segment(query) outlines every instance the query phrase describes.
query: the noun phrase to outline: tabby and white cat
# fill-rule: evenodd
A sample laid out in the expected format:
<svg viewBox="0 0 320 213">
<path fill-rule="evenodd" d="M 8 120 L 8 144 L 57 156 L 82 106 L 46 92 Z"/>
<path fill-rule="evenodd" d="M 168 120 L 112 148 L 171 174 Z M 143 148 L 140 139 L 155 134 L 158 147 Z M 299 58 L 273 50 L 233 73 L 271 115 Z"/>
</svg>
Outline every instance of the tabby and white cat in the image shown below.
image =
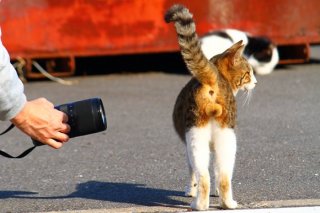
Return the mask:
<svg viewBox="0 0 320 213">
<path fill-rule="evenodd" d="M 243 39 L 243 44 L 245 45 L 244 54 L 248 61 L 252 66 L 255 72 L 260 75 L 264 75 L 268 74 L 272 72 L 279 61 L 279 56 L 277 47 L 269 39 L 265 37 L 253 36 L 249 34 L 239 30 L 233 29 L 225 29 L 227 30 L 215 31 L 207 34 L 201 37 L 201 47 L 204 54 L 208 59 L 212 58 L 213 56 L 221 53 L 228 48 L 238 41 Z"/>
<path fill-rule="evenodd" d="M 216 193 L 219 194 L 221 207 L 232 209 L 237 207 L 237 202 L 233 200 L 231 183 L 236 151 L 236 138 L 234 130 L 236 123 L 236 103 L 235 96 L 239 90 L 243 90 L 248 91 L 252 90 L 257 82 L 250 65 L 242 55 L 244 48 L 241 40 L 222 53 L 213 57 L 210 61 L 205 57 L 201 49 L 200 42 L 195 30 L 195 24 L 191 14 L 188 9 L 181 5 L 174 5 L 166 12 L 165 19 L 167 23 L 174 22 L 182 55 L 188 69 L 194 77 L 184 86 L 177 98 L 174 108 L 173 117 L 174 126 L 179 136 L 185 143 L 190 175 L 186 190 L 186 195 L 196 197 L 191 205 L 192 209 L 199 210 L 205 210 L 209 208 L 210 183 L 209 167 L 210 157 L 210 152 L 214 152 L 215 156 L 215 179 Z"/>
</svg>

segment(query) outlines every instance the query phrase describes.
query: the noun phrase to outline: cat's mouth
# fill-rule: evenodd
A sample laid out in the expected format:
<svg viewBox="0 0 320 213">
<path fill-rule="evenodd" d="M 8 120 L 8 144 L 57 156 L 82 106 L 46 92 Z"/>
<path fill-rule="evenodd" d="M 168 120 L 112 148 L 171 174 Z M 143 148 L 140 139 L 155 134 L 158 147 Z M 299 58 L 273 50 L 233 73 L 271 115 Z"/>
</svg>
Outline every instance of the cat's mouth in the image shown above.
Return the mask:
<svg viewBox="0 0 320 213">
<path fill-rule="evenodd" d="M 247 92 L 253 89 L 254 89 L 255 86 L 257 82 L 255 83 L 251 83 L 244 86 L 244 90 Z"/>
</svg>

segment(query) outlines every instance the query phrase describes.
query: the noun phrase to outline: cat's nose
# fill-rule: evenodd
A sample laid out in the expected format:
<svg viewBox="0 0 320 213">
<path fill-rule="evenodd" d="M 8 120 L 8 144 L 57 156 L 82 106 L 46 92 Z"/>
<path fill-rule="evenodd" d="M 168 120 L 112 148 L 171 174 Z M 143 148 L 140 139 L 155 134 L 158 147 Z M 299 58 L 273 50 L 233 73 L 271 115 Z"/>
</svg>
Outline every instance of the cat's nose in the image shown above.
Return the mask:
<svg viewBox="0 0 320 213">
<path fill-rule="evenodd" d="M 253 75 L 253 82 L 256 86 L 257 83 L 257 80 Z"/>
</svg>

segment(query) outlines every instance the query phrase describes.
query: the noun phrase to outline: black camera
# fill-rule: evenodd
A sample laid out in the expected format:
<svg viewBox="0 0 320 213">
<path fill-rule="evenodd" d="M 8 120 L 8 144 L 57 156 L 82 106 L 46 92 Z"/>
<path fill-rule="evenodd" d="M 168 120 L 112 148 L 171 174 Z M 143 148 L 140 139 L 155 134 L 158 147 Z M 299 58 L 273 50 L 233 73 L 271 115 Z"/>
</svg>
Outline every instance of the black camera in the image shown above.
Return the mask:
<svg viewBox="0 0 320 213">
<path fill-rule="evenodd" d="M 88 99 L 71 103 L 69 103 L 57 106 L 55 108 L 67 114 L 68 118 L 68 123 L 71 128 L 69 134 L 68 134 L 70 138 L 85 135 L 99 132 L 107 129 L 107 122 L 104 107 L 101 98 L 91 98 L 93 99 Z M 45 145 L 42 143 L 32 139 L 34 146 L 26 150 L 18 156 L 13 156 L 1 150 L 0 151 L 0 155 L 9 158 L 22 158 L 29 154 L 33 150 L 38 146 Z M 7 129 L 0 134 L 1 135 L 6 133 L 15 127 L 12 123 Z"/>
<path fill-rule="evenodd" d="M 107 128 L 107 121 L 103 104 L 102 100 L 99 98 L 93 98 L 74 102 L 60 105 L 55 107 L 56 109 L 65 113 L 68 117 L 68 123 L 71 127 L 70 131 L 68 135 L 71 138 L 84 135 L 95 133 L 106 130 Z M 33 140 L 34 145 L 38 146 L 43 144 L 37 141 Z"/>
</svg>

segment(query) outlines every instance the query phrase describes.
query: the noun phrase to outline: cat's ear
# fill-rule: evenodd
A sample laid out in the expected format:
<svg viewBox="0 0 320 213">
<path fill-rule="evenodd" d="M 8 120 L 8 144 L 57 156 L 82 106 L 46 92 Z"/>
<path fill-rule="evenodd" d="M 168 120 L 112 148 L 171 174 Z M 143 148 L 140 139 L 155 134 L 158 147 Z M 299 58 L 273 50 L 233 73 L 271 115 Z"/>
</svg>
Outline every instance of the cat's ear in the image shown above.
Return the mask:
<svg viewBox="0 0 320 213">
<path fill-rule="evenodd" d="M 245 46 L 241 43 L 244 41 L 240 40 L 229 48 L 229 53 L 231 57 L 231 63 L 234 65 L 238 64 L 241 60 L 240 60 L 242 56 L 244 49 Z"/>
</svg>

